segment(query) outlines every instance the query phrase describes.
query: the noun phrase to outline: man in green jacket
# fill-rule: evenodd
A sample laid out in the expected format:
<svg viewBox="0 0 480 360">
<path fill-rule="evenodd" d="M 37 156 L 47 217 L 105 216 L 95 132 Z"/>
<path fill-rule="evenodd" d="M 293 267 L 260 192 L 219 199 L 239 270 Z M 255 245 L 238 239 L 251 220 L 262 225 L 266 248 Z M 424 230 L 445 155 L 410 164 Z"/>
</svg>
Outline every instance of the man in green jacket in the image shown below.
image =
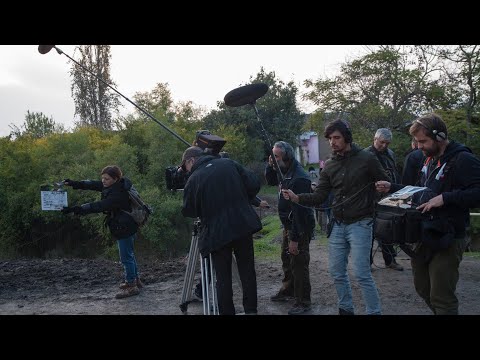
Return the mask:
<svg viewBox="0 0 480 360">
<path fill-rule="evenodd" d="M 387 180 L 388 176 L 377 158 L 371 153 L 360 148 L 352 142 L 352 135 L 348 123 L 342 120 L 335 120 L 326 126 L 324 135 L 329 141 L 332 152 L 331 158 L 326 161 L 324 169 L 320 173 L 319 181 L 314 193 L 305 193 L 297 195 L 292 190 L 282 190 L 284 198 L 292 201 L 301 205 L 319 207 L 327 198 L 331 190 L 334 195 L 332 206 L 333 213 L 331 223 L 333 227 L 329 235 L 329 271 L 334 280 L 338 297 L 339 315 L 354 315 L 354 310 L 351 287 L 347 270 L 349 255 L 351 253 L 353 272 L 362 291 L 364 302 L 366 306 L 366 315 L 381 315 L 381 306 L 378 292 L 371 273 L 369 259 L 372 242 L 372 231 L 375 188 L 374 183 L 379 180 Z"/>
</svg>

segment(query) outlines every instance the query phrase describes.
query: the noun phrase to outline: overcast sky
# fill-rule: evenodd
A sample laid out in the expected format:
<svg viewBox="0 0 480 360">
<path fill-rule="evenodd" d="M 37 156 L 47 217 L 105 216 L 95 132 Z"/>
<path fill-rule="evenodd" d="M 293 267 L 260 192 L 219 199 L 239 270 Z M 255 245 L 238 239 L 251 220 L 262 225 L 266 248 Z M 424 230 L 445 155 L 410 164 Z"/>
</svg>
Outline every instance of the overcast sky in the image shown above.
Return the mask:
<svg viewBox="0 0 480 360">
<path fill-rule="evenodd" d="M 216 108 L 216 101 L 222 101 L 226 93 L 239 86 L 249 83 L 249 78 L 256 75 L 263 66 L 267 72 L 275 71 L 277 77 L 285 82 L 294 81 L 301 91 L 304 90 L 302 84 L 305 79 L 317 79 L 322 76 L 338 74 L 339 64 L 366 53 L 366 47 L 359 45 L 111 45 L 111 75 L 118 91 L 133 101 L 133 95 L 137 92 L 151 91 L 157 83 L 168 83 L 174 101 L 191 101 L 208 109 Z M 71 95 L 71 78 L 69 73 L 72 63 L 65 55 L 59 55 L 54 48 L 48 53 L 42 56 L 38 51 L 38 45 L 0 45 L 0 136 L 7 136 L 11 131 L 9 124 L 14 124 L 20 127 L 24 122 L 27 111 L 40 112 L 69 128 L 73 128 L 74 104 Z M 71 57 L 78 59 L 78 54 L 74 54 L 75 45 L 55 45 Z M 123 115 L 133 112 L 135 107 L 121 97 Z M 301 105 L 303 111 L 307 111 L 311 109 L 308 103 Z"/>
</svg>

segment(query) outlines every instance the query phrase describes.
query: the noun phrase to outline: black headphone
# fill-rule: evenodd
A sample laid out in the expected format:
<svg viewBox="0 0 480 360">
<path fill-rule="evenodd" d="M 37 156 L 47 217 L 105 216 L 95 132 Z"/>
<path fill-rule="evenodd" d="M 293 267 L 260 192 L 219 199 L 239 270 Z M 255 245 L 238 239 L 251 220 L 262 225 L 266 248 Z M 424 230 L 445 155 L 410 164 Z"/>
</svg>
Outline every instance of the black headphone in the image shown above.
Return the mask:
<svg viewBox="0 0 480 360">
<path fill-rule="evenodd" d="M 344 136 L 345 142 L 351 144 L 353 140 L 353 138 L 349 124 L 346 120 L 340 120 L 340 121 L 345 127 L 345 132 Z"/>
<path fill-rule="evenodd" d="M 285 163 L 285 161 L 289 161 L 294 159 L 294 153 L 293 149 L 291 145 L 283 141 L 278 141 L 283 145 L 284 149 L 284 154 L 282 155 L 282 159 Z"/>
<path fill-rule="evenodd" d="M 419 124 L 423 127 L 428 130 L 428 134 L 427 135 L 435 141 L 439 141 L 438 142 L 446 140 L 447 137 L 445 133 L 444 132 L 440 132 L 436 129 L 431 129 L 420 121 L 418 119 L 414 121 Z"/>
</svg>

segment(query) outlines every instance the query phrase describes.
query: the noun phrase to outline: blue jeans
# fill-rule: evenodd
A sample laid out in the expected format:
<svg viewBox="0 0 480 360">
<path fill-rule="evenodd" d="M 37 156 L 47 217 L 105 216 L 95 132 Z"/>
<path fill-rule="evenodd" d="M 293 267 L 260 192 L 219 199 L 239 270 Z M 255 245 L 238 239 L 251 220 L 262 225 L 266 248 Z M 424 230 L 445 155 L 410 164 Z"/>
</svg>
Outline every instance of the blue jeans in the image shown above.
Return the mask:
<svg viewBox="0 0 480 360">
<path fill-rule="evenodd" d="M 371 273 L 370 262 L 370 252 L 372 244 L 372 218 L 365 218 L 352 224 L 348 224 L 335 222 L 332 232 L 329 239 L 329 271 L 334 280 L 335 285 L 338 297 L 338 305 L 341 309 L 354 312 L 351 287 L 347 270 L 348 259 L 351 249 L 351 255 L 353 272 L 361 289 L 366 308 L 366 315 L 381 315 L 381 306 L 378 292 Z"/>
<path fill-rule="evenodd" d="M 135 281 L 138 276 L 137 265 L 134 253 L 134 241 L 136 238 L 136 233 L 130 236 L 122 239 L 118 239 L 117 243 L 119 251 L 120 259 L 124 267 L 125 275 L 125 282 L 131 283 Z"/>
</svg>

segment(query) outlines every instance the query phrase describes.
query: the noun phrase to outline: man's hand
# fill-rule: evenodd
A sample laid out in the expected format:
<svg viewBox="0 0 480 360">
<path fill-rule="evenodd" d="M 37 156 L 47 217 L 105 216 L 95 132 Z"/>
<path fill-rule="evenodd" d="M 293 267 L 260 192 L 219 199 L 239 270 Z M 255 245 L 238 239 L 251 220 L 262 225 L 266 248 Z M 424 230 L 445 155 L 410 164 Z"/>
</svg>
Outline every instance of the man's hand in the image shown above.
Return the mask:
<svg viewBox="0 0 480 360">
<path fill-rule="evenodd" d="M 424 213 L 431 210 L 433 208 L 440 207 L 444 205 L 443 197 L 442 194 L 439 195 L 431 199 L 427 202 L 421 205 L 416 208 L 418 210 L 422 210 L 422 213 Z"/>
<path fill-rule="evenodd" d="M 299 253 L 298 246 L 298 242 L 293 241 L 289 241 L 289 246 L 288 250 L 291 255 L 298 255 Z"/>
<path fill-rule="evenodd" d="M 267 201 L 263 200 L 262 199 L 259 205 L 260 208 L 270 208 L 270 206 Z"/>
<path fill-rule="evenodd" d="M 299 198 L 292 190 L 286 189 L 282 189 L 282 194 L 284 198 L 284 199 L 289 200 L 293 202 L 298 203 L 299 202 Z"/>
<path fill-rule="evenodd" d="M 378 181 L 375 183 L 376 191 L 377 191 L 381 193 L 388 193 L 390 189 L 391 185 L 391 183 L 387 181 Z"/>
<path fill-rule="evenodd" d="M 67 178 L 68 179 L 64 179 L 63 181 L 64 185 L 69 186 L 73 186 L 73 182 L 72 180 Z"/>
</svg>

